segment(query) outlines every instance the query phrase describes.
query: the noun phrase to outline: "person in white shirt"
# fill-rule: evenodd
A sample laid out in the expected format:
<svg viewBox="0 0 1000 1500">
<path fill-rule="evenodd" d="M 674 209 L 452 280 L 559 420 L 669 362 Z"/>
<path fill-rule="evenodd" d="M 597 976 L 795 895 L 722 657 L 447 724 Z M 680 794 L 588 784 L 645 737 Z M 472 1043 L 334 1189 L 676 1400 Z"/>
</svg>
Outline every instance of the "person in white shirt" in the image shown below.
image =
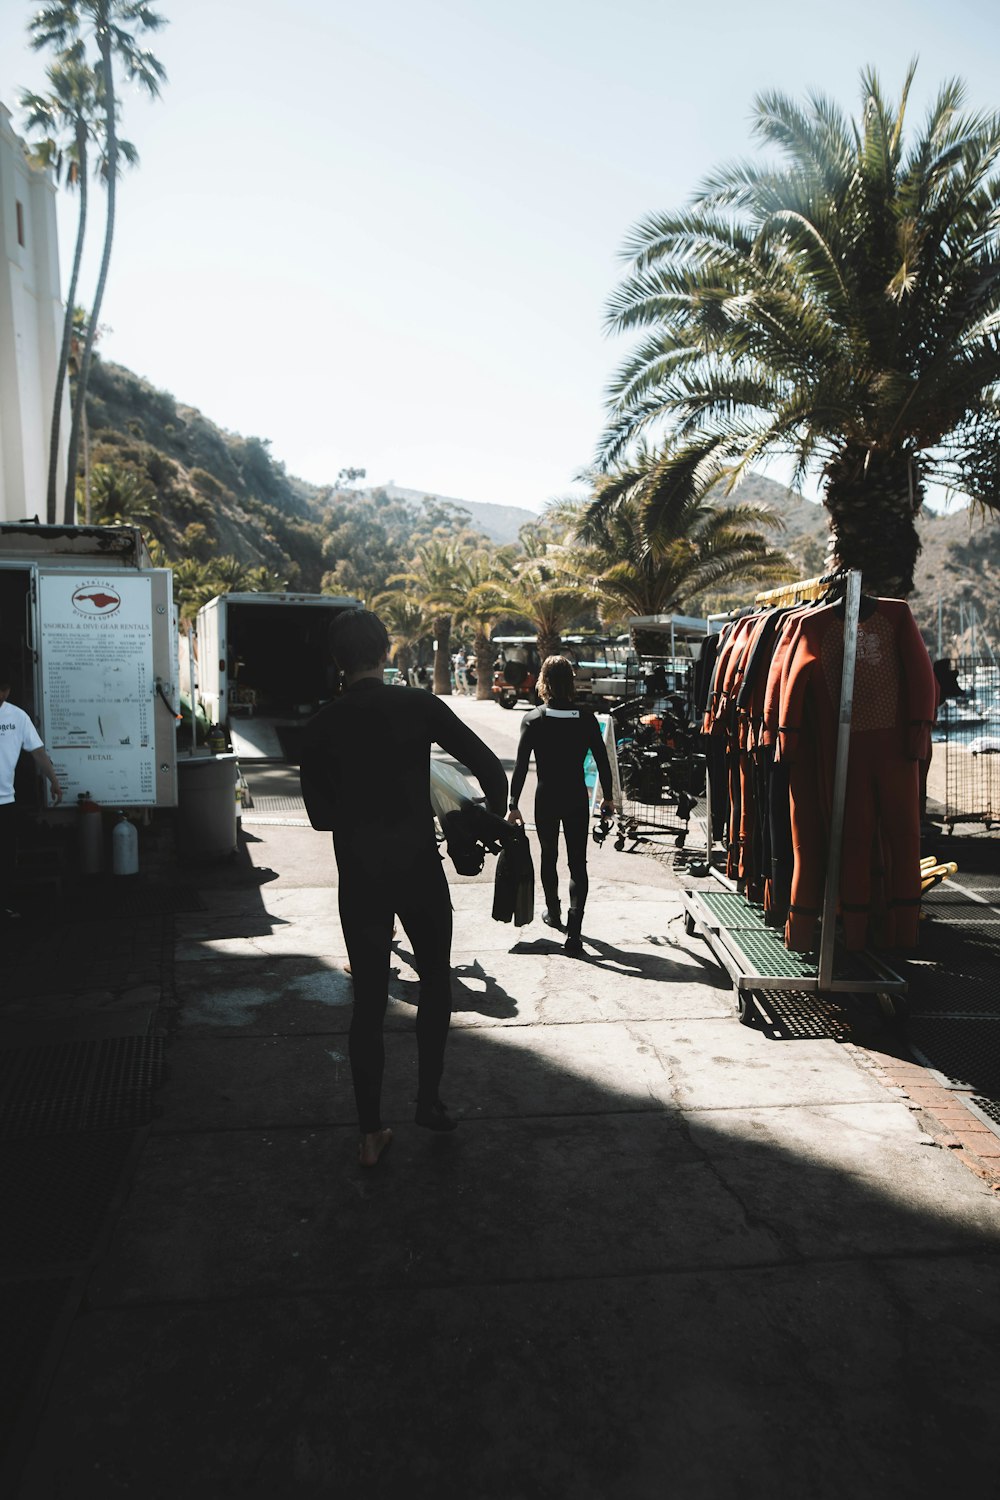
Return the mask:
<svg viewBox="0 0 1000 1500">
<path fill-rule="evenodd" d="M 16 856 L 16 817 L 14 793 L 14 776 L 21 750 L 30 754 L 41 772 L 49 781 L 53 803 L 59 803 L 62 798 L 62 790 L 57 774 L 32 721 L 26 712 L 8 701 L 11 688 L 10 673 L 0 665 L 0 920 L 8 920 L 17 916 L 10 903 Z"/>
<path fill-rule="evenodd" d="M 464 695 L 467 690 L 466 667 L 466 660 L 464 651 L 457 651 L 452 658 L 452 665 L 455 690 Z"/>
</svg>

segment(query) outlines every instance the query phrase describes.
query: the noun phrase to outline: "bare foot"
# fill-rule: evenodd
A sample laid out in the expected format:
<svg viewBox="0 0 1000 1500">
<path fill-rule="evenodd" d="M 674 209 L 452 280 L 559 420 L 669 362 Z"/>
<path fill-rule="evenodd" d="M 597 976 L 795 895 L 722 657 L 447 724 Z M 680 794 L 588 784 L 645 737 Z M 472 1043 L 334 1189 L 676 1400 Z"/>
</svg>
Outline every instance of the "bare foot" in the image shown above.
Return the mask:
<svg viewBox="0 0 1000 1500">
<path fill-rule="evenodd" d="M 376 1166 L 382 1154 L 392 1142 L 392 1130 L 386 1127 L 376 1132 L 366 1134 L 361 1137 L 359 1149 L 359 1162 L 363 1167 L 370 1168 Z"/>
</svg>

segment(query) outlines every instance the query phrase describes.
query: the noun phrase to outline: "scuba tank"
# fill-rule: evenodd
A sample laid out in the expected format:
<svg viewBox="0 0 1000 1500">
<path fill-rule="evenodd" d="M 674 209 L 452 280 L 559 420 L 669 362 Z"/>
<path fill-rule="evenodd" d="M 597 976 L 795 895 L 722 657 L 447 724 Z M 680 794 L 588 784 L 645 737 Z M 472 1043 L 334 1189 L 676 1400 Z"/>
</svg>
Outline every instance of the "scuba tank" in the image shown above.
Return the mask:
<svg viewBox="0 0 1000 1500">
<path fill-rule="evenodd" d="M 126 876 L 138 874 L 138 837 L 136 827 L 126 816 L 123 810 L 119 810 L 118 821 L 112 830 L 112 873 L 117 876 Z"/>
<path fill-rule="evenodd" d="M 79 794 L 77 799 L 78 811 L 77 843 L 80 868 L 83 874 L 91 875 L 100 873 L 103 863 L 103 823 L 101 809 L 97 803 L 92 800 L 90 792 Z"/>
</svg>

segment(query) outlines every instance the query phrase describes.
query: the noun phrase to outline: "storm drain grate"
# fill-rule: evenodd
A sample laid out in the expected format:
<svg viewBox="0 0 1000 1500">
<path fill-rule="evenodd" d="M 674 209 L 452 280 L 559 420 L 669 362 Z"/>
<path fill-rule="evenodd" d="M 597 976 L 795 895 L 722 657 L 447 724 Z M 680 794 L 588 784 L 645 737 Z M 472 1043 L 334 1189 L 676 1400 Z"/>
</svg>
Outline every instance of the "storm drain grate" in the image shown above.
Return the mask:
<svg viewBox="0 0 1000 1500">
<path fill-rule="evenodd" d="M 951 1086 L 975 1091 L 989 1097 L 1000 1097 L 1000 1017 L 964 1019 L 956 1016 L 943 1017 L 919 1015 L 912 1018 L 909 1027 L 909 1039 L 912 1046 L 928 1065 L 944 1076 Z"/>
<path fill-rule="evenodd" d="M 243 817 L 252 820 L 256 815 L 295 814 L 305 815 L 306 809 L 302 796 L 284 795 L 253 796 L 251 808 L 244 810 Z"/>
<path fill-rule="evenodd" d="M 84 1262 L 93 1252 L 122 1177 L 135 1137 L 129 1130 L 54 1136 L 27 1140 L 0 1140 L 0 1191 L 4 1208 L 0 1231 L 0 1273 L 27 1271 Z"/>
<path fill-rule="evenodd" d="M 807 992 L 762 989 L 750 992 L 757 1006 L 757 1015 L 763 1017 L 766 1029 L 777 1039 L 791 1040 L 808 1039 L 831 1039 L 842 1042 L 851 1040 L 852 1034 L 849 1015 L 835 1003 Z"/>
<path fill-rule="evenodd" d="M 152 1116 L 152 1095 L 163 1079 L 163 1042 L 161 1038 L 127 1036 L 0 1050 L 0 1140 L 57 1134 L 71 1129 L 80 1131 L 132 1129 L 148 1123 Z"/>
</svg>

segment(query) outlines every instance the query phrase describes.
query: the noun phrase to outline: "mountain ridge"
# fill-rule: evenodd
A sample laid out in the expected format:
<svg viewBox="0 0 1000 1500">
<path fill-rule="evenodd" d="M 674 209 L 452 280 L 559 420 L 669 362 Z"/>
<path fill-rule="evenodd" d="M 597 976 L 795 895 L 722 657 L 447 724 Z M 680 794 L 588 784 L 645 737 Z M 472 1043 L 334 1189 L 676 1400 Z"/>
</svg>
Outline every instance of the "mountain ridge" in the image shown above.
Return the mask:
<svg viewBox="0 0 1000 1500">
<path fill-rule="evenodd" d="M 397 544 L 409 514 L 417 524 L 424 499 L 467 511 L 472 527 L 497 544 L 515 541 L 521 525 L 539 518 L 528 509 L 466 500 L 391 484 L 365 491 L 318 485 L 294 477 L 270 455 L 268 440 L 226 432 L 201 413 L 121 366 L 99 360 L 93 368 L 88 400 L 93 463 L 133 471 L 153 488 L 153 502 L 145 523 L 169 558 L 228 554 L 250 567 L 266 569 L 275 586 L 318 590 L 330 570 L 330 529 L 340 524 L 346 546 L 364 547 L 347 521 L 393 514 Z M 981 636 L 1000 642 L 1000 526 L 995 518 L 971 508 L 942 513 L 925 510 L 917 520 L 922 545 L 911 606 L 927 641 L 937 646 L 939 626 L 943 654 L 956 654 L 960 627 L 975 611 Z M 749 474 L 732 500 L 768 506 L 783 524 L 773 541 L 788 552 L 802 578 L 822 573 L 828 533 L 827 514 L 821 505 L 762 475 Z"/>
</svg>

